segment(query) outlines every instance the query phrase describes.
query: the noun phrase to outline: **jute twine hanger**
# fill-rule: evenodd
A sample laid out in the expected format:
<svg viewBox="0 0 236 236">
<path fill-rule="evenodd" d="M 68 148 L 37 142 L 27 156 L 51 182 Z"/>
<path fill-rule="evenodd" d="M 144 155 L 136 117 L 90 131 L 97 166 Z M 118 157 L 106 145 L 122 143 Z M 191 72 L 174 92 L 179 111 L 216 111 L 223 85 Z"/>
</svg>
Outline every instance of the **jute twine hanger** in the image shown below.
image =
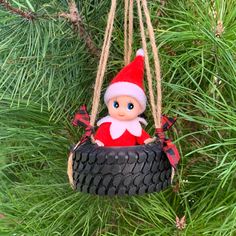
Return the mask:
<svg viewBox="0 0 236 236">
<path fill-rule="evenodd" d="M 136 0 L 137 4 L 139 21 L 141 35 L 142 41 L 142 45 L 145 55 L 144 54 L 146 72 L 148 84 L 149 96 L 151 106 L 151 110 L 154 121 L 154 124 L 157 131 L 161 131 L 162 129 L 161 119 L 162 109 L 162 98 L 161 81 L 160 64 L 158 54 L 158 50 L 155 41 L 154 30 L 151 21 L 150 14 L 148 9 L 146 0 Z M 107 23 L 102 50 L 97 73 L 94 90 L 92 106 L 91 119 L 91 125 L 95 127 L 95 122 L 100 102 L 101 91 L 108 60 L 111 42 L 111 38 L 114 24 L 115 12 L 116 12 L 117 0 L 112 0 L 110 11 L 108 16 Z M 125 0 L 124 17 L 124 61 L 126 66 L 130 61 L 132 52 L 133 32 L 133 0 Z M 156 83 L 156 101 L 154 96 L 152 76 L 149 60 L 146 37 L 144 27 L 143 15 L 144 15 L 147 27 L 148 35 L 151 45 L 153 55 L 154 59 L 155 75 Z"/>
<path fill-rule="evenodd" d="M 150 14 L 148 9 L 146 0 L 136 0 L 137 6 L 140 30 L 144 54 L 145 66 L 148 84 L 149 97 L 151 106 L 151 110 L 154 121 L 155 129 L 155 133 L 162 145 L 163 150 L 172 165 L 172 180 L 174 175 L 176 167 L 180 159 L 178 151 L 175 145 L 171 141 L 171 140 L 165 137 L 164 132 L 170 128 L 174 123 L 176 119 L 169 119 L 168 127 L 164 129 L 162 126 L 162 100 L 161 79 L 160 64 L 158 55 L 158 51 L 155 40 L 154 30 L 151 21 Z M 91 136 L 91 140 L 93 142 L 92 130 L 95 125 L 96 118 L 100 102 L 101 91 L 108 60 L 115 15 L 116 12 L 117 0 L 112 0 L 110 11 L 108 17 L 102 50 L 97 73 L 95 84 L 92 105 L 92 110 L 90 118 L 89 133 L 87 137 Z M 124 15 L 124 61 L 125 65 L 129 64 L 131 59 L 133 38 L 133 10 L 134 0 L 125 0 Z M 153 88 L 153 81 L 147 47 L 147 42 L 146 38 L 143 18 L 145 18 L 145 22 L 147 27 L 147 32 L 151 47 L 154 60 L 156 87 L 156 100 Z M 70 183 L 73 189 L 75 188 L 73 180 L 73 153 L 80 144 L 80 142 L 78 142 L 70 153 L 68 161 L 68 174 Z"/>
</svg>

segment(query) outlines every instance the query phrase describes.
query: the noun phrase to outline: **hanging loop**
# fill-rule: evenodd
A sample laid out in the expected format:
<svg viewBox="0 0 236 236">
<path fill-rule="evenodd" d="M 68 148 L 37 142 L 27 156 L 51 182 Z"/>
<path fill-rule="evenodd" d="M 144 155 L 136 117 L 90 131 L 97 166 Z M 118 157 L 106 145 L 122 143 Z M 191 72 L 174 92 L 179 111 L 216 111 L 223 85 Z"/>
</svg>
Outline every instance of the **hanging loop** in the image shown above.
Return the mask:
<svg viewBox="0 0 236 236">
<path fill-rule="evenodd" d="M 147 2 L 146 0 L 142 0 L 142 4 L 144 12 L 146 18 L 146 22 L 148 30 L 150 40 L 154 59 L 155 70 L 156 84 L 157 82 L 156 90 L 157 96 L 156 107 L 156 111 L 157 127 L 155 128 L 161 128 L 161 123 L 162 105 L 162 99 L 161 80 L 161 75 L 159 58 L 158 54 L 158 50 L 156 45 L 155 40 L 154 30 L 152 25 L 149 11 L 147 6 Z"/>
<path fill-rule="evenodd" d="M 100 97 L 102 85 L 103 84 L 104 76 L 106 70 L 107 62 L 109 54 L 111 42 L 111 38 L 113 29 L 114 19 L 116 10 L 117 0 L 112 0 L 110 11 L 108 17 L 106 30 L 103 44 L 102 51 L 99 63 L 96 79 L 94 89 L 91 117 L 91 126 L 95 125 L 96 116 L 97 114 L 100 101 Z"/>
<path fill-rule="evenodd" d="M 147 0 L 135 0 L 137 1 L 140 26 L 143 47 L 145 54 L 145 61 L 150 99 L 152 113 L 154 120 L 155 128 L 162 128 L 161 119 L 162 106 L 161 83 L 161 79 L 160 66 L 157 47 L 155 41 L 154 30 L 151 21 L 150 14 L 147 7 Z M 97 115 L 100 99 L 101 90 L 108 59 L 111 41 L 112 34 L 117 0 L 112 0 L 112 2 L 108 18 L 107 24 L 101 56 L 98 68 L 95 85 L 93 99 L 93 103 L 91 117 L 91 126 L 95 126 L 96 115 Z M 129 63 L 132 52 L 133 28 L 133 0 L 125 0 L 125 20 L 124 24 L 125 36 L 125 46 L 124 44 L 125 52 L 125 64 Z M 149 61 L 146 39 L 143 21 L 142 14 L 142 8 L 144 13 L 153 54 L 154 58 L 155 71 L 156 85 L 156 94 L 157 98 L 156 103 L 153 88 L 152 76 Z M 129 26 L 128 28 L 127 20 L 129 17 Z"/>
<path fill-rule="evenodd" d="M 162 106 L 161 75 L 160 70 L 160 66 L 157 47 L 155 41 L 154 30 L 151 21 L 150 14 L 147 7 L 147 1 L 145 0 L 136 0 L 137 2 L 139 19 L 141 35 L 143 48 L 145 53 L 145 64 L 147 76 L 149 91 L 150 100 L 152 113 L 154 121 L 155 127 L 156 128 L 162 128 L 161 120 Z M 143 9 L 146 21 L 147 28 L 150 41 L 154 58 L 155 71 L 156 85 L 156 92 L 157 100 L 155 103 L 155 99 L 153 89 L 152 76 L 150 68 L 146 38 L 145 33 L 142 13 L 142 9 Z M 141 6 L 142 3 L 142 8 Z"/>
<path fill-rule="evenodd" d="M 142 41 L 142 45 L 144 52 L 144 57 L 146 70 L 147 82 L 148 80 L 149 97 L 151 106 L 152 116 L 153 114 L 154 124 L 156 128 L 158 124 L 157 122 L 157 118 L 155 100 L 153 89 L 152 75 L 151 72 L 149 61 L 149 57 L 147 47 L 146 38 L 145 33 L 143 20 L 142 13 L 141 9 L 140 0 L 137 0 L 138 12 L 140 28 L 141 35 Z"/>
</svg>

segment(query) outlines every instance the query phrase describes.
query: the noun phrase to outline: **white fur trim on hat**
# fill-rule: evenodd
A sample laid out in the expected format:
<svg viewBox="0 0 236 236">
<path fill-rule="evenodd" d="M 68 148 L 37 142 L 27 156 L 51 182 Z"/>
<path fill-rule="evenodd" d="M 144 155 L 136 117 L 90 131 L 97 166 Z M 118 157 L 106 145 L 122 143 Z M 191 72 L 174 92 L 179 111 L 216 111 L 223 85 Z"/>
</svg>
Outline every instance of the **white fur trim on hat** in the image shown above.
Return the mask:
<svg viewBox="0 0 236 236">
<path fill-rule="evenodd" d="M 126 96 L 124 95 L 130 96 L 136 99 L 140 104 L 142 108 L 142 113 L 146 108 L 146 103 L 147 99 L 145 94 L 143 90 L 137 85 L 133 83 L 125 82 L 117 82 L 115 83 L 110 85 L 107 89 L 104 96 L 104 100 L 106 104 L 107 105 L 110 99 L 115 97 L 122 96 Z"/>
<path fill-rule="evenodd" d="M 136 53 L 136 56 L 143 56 L 144 58 L 144 51 L 141 47 Z"/>
</svg>

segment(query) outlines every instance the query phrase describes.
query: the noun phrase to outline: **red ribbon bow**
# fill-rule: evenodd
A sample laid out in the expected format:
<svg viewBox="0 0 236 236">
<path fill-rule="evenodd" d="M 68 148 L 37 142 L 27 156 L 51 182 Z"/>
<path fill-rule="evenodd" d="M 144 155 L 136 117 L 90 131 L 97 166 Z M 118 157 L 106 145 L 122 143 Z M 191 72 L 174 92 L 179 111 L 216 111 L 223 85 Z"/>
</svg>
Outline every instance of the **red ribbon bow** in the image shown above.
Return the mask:
<svg viewBox="0 0 236 236">
<path fill-rule="evenodd" d="M 162 115 L 162 128 L 157 128 L 156 130 L 156 134 L 157 136 L 160 140 L 162 144 L 164 153 L 165 153 L 171 165 L 176 169 L 176 167 L 180 159 L 180 156 L 178 151 L 176 145 L 172 143 L 171 139 L 167 138 L 164 133 L 166 131 L 170 129 L 175 122 L 176 120 L 176 118 L 170 118 L 164 115 Z"/>
<path fill-rule="evenodd" d="M 79 109 L 77 113 L 76 113 L 72 122 L 72 123 L 74 126 L 78 126 L 79 125 L 84 127 L 85 128 L 85 132 L 82 137 L 80 142 L 82 143 L 86 141 L 91 136 L 94 131 L 94 129 L 92 125 L 91 127 L 90 121 L 90 117 L 87 110 L 86 105 L 82 105 Z"/>
</svg>

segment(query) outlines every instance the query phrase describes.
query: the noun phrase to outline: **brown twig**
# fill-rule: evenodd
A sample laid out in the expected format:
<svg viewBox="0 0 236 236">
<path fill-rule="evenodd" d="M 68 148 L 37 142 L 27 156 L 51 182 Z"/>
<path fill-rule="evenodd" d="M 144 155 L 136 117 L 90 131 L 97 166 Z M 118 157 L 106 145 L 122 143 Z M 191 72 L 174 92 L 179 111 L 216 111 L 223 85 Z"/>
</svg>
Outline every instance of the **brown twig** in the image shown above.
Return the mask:
<svg viewBox="0 0 236 236">
<path fill-rule="evenodd" d="M 176 52 L 174 51 L 170 45 L 164 45 L 163 48 L 166 52 L 168 55 L 172 56 L 176 56 Z"/>
<path fill-rule="evenodd" d="M 213 21 L 214 26 L 212 26 L 212 28 L 214 32 L 216 37 L 221 37 L 224 32 L 225 29 L 223 24 L 223 20 L 220 19 L 220 15 L 217 10 L 215 1 L 213 0 L 211 0 L 210 4 L 211 4 L 212 11 L 208 12 L 213 15 L 214 23 Z M 218 20 L 217 21 L 217 22 L 214 21 Z"/>
<path fill-rule="evenodd" d="M 218 19 L 215 31 L 215 36 L 217 37 L 221 37 L 224 32 L 224 30 L 223 21 L 219 20 Z"/>
<path fill-rule="evenodd" d="M 78 11 L 78 9 L 74 0 L 70 0 L 68 4 L 69 6 L 69 13 L 64 13 L 64 12 L 59 14 L 60 17 L 63 17 L 69 20 L 70 21 L 75 32 L 79 34 L 81 38 L 83 38 L 87 47 L 91 53 L 97 57 L 101 56 L 100 55 L 100 51 L 95 45 L 92 39 L 88 33 L 87 33 L 84 25 L 80 15 Z"/>
<path fill-rule="evenodd" d="M 165 5 L 167 1 L 168 0 L 160 0 L 160 7 L 157 12 L 157 17 L 162 16 L 163 15 L 162 10 L 162 9 Z"/>
<path fill-rule="evenodd" d="M 154 20 L 153 24 L 156 25 L 160 24 L 159 23 L 159 16 L 160 18 L 163 14 L 162 8 L 164 8 L 165 4 L 166 6 L 167 0 L 160 0 L 160 6 L 157 12 L 157 15 L 156 20 Z"/>
<path fill-rule="evenodd" d="M 8 3 L 8 2 L 4 0 L 0 0 L 0 5 L 1 5 L 7 10 L 15 14 L 19 15 L 24 18 L 30 20 L 31 20 L 35 19 L 35 15 L 31 12 L 25 12 L 19 9 L 14 7 Z"/>
<path fill-rule="evenodd" d="M 180 184 L 178 180 L 175 185 L 172 186 L 172 188 L 173 192 L 178 193 L 180 190 Z"/>
</svg>

